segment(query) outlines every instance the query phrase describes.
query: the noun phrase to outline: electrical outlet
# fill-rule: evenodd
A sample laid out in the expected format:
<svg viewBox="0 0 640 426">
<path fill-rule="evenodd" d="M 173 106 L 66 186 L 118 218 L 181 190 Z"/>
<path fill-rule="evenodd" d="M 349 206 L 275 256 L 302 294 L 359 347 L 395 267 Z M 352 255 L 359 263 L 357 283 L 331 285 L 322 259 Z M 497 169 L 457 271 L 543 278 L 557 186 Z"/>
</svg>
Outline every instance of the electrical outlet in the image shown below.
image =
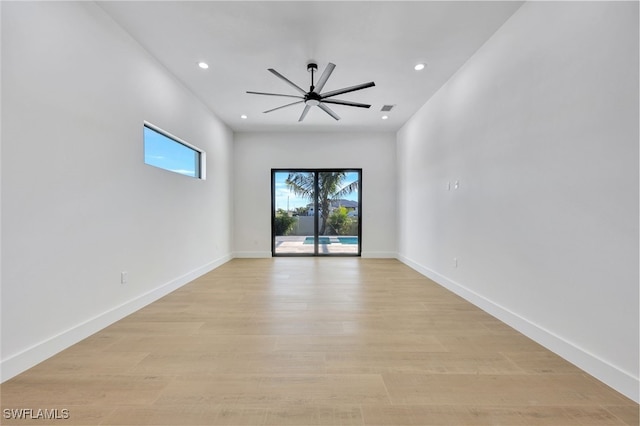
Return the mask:
<svg viewBox="0 0 640 426">
<path fill-rule="evenodd" d="M 453 258 L 452 266 L 455 268 L 459 267 L 458 266 L 458 260 L 457 258 Z"/>
<path fill-rule="evenodd" d="M 128 272 L 124 271 L 122 272 L 121 273 L 121 284 L 127 284 L 128 280 Z"/>
</svg>

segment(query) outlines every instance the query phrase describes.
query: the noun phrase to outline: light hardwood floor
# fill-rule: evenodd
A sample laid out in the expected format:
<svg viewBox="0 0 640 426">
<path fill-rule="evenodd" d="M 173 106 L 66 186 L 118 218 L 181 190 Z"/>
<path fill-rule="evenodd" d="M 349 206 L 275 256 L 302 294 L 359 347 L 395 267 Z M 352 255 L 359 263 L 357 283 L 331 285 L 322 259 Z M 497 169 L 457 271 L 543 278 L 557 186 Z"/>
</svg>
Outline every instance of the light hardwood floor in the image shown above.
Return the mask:
<svg viewBox="0 0 640 426">
<path fill-rule="evenodd" d="M 395 260 L 347 258 L 278 258 L 270 259 L 236 259 L 7 382 L 1 385 L 2 410 L 23 408 L 68 410 L 69 419 L 56 421 L 0 419 L 1 424 L 120 425 L 504 425 L 639 425 L 638 405 L 487 314 Z"/>
</svg>

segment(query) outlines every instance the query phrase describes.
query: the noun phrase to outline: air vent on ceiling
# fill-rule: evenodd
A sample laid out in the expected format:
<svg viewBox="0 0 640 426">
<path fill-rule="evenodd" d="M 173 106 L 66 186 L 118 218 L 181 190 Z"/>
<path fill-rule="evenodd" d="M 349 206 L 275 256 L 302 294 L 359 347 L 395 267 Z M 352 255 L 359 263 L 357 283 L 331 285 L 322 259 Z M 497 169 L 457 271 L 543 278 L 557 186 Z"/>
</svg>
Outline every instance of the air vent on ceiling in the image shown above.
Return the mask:
<svg viewBox="0 0 640 426">
<path fill-rule="evenodd" d="M 396 105 L 383 105 L 381 109 L 382 112 L 387 112 L 391 111 L 394 107 Z"/>
</svg>

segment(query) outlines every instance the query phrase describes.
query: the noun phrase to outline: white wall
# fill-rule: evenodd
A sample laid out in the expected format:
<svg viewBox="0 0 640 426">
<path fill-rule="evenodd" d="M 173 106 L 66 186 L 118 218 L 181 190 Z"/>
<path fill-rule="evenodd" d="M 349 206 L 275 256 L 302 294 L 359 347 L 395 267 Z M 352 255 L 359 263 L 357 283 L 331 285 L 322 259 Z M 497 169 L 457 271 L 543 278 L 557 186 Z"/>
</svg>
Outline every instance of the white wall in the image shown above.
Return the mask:
<svg viewBox="0 0 640 426">
<path fill-rule="evenodd" d="M 491 312 L 630 397 L 638 401 L 638 301 L 638 2 L 533 2 L 524 4 L 437 94 L 402 128 L 398 135 L 399 205 L 399 251 L 400 259 Z M 459 180 L 459 188 L 447 190 L 447 183 Z"/>
<path fill-rule="evenodd" d="M 231 258 L 231 190 L 232 132 L 141 48 L 92 2 L 2 2 L 2 377 L 3 381 Z M 143 165 L 142 128 L 145 119 L 208 152 L 207 181 L 201 181 Z M 129 284 L 120 284 L 120 271 L 129 272 Z"/>
<path fill-rule="evenodd" d="M 362 168 L 362 257 L 396 257 L 396 168 L 395 135 L 390 133 L 236 133 L 234 140 L 234 192 L 235 200 L 234 255 L 241 257 L 260 257 L 271 256 L 271 168 Z"/>
</svg>

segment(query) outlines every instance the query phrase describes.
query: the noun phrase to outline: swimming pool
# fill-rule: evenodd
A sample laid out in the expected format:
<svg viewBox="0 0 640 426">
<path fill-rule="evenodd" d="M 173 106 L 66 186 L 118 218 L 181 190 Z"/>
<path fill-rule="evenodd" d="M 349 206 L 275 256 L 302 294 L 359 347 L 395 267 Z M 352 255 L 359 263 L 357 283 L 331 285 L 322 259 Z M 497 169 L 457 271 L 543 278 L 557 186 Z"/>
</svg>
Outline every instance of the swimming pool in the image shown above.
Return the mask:
<svg viewBox="0 0 640 426">
<path fill-rule="evenodd" d="M 358 237 L 351 236 L 349 237 L 336 237 L 340 244 L 351 245 L 358 245 Z M 319 244 L 327 245 L 331 244 L 331 238 L 327 236 L 320 236 L 318 240 Z M 303 244 L 314 244 L 314 237 L 306 237 Z"/>
<path fill-rule="evenodd" d="M 318 238 L 318 243 L 321 244 L 331 244 L 330 238 L 325 236 L 322 236 Z M 303 244 L 314 244 L 314 237 L 306 237 Z"/>
<path fill-rule="evenodd" d="M 351 237 L 338 237 L 338 241 L 339 240 L 341 244 L 358 244 L 358 237 L 354 236 L 349 236 Z"/>
</svg>

